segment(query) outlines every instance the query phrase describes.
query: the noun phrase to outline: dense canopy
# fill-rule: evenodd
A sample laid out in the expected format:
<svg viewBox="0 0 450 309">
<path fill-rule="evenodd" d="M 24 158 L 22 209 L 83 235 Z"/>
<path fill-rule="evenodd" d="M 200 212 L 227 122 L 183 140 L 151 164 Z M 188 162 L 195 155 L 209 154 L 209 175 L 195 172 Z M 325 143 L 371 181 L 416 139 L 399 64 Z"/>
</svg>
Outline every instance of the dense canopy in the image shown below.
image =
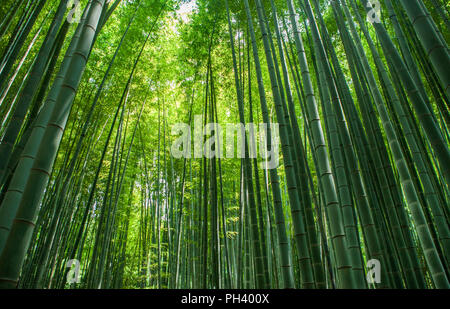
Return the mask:
<svg viewBox="0 0 450 309">
<path fill-rule="evenodd" d="M 243 288 L 450 288 L 450 55 L 448 45 L 450 39 L 449 2 L 442 0 L 25 0 L 1 0 L 0 15 L 0 288 Z"/>
</svg>

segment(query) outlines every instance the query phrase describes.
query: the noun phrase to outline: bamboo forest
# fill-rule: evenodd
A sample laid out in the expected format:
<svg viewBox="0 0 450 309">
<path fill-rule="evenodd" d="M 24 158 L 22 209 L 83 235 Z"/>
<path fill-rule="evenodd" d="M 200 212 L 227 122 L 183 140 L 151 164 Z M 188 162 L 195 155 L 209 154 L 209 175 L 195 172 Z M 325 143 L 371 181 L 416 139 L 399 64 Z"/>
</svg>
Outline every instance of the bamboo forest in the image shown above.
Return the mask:
<svg viewBox="0 0 450 309">
<path fill-rule="evenodd" d="M 0 288 L 13 289 L 450 289 L 450 4 L 447 0 L 0 0 Z"/>
</svg>

